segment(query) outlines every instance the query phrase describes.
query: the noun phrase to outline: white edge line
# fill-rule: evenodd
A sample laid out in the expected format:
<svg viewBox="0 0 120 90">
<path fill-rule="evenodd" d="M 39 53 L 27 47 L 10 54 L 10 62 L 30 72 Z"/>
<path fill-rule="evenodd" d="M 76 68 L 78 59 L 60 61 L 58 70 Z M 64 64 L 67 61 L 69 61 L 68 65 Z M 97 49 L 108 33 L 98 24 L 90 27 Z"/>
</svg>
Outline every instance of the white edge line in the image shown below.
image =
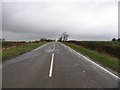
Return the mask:
<svg viewBox="0 0 120 90">
<path fill-rule="evenodd" d="M 118 79 L 120 79 L 120 77 L 116 75 L 104 68 L 98 64 L 94 62 L 88 58 L 76 51 L 69 47 L 64 44 L 60 43 L 61 44 L 63 45 L 77 54 L 81 56 L 93 64 L 105 71 L 111 75 Z"/>
<path fill-rule="evenodd" d="M 49 73 L 49 77 L 52 77 L 53 67 L 54 54 L 52 54 L 51 63 Z"/>
<path fill-rule="evenodd" d="M 17 57 L 15 58 L 17 58 L 21 56 L 26 54 L 27 53 L 35 51 L 42 48 L 47 45 L 51 43 L 50 41 L 49 43 L 47 43 L 36 48 L 32 50 L 21 55 Z M 13 61 L 9 60 L 5 60 L 7 61 L 2 62 L 2 68 L 4 63 L 4 65 L 7 65 L 13 63 L 17 63 L 15 62 L 12 60 Z M 14 57 L 13 59 L 15 59 Z M 0 67 L 1 69 L 1 65 Z"/>
<path fill-rule="evenodd" d="M 32 50 L 33 51 L 35 51 L 49 44 L 48 42 L 47 44 L 45 44 L 37 48 Z"/>
</svg>

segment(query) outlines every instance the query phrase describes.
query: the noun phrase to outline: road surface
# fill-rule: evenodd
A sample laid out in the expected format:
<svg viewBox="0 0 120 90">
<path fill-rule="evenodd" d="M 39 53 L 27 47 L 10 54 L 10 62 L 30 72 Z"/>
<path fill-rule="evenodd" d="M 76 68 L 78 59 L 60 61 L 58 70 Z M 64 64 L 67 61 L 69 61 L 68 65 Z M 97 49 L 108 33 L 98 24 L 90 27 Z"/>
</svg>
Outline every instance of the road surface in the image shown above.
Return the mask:
<svg viewBox="0 0 120 90">
<path fill-rule="evenodd" d="M 3 88 L 117 88 L 118 86 L 118 78 L 117 78 L 104 70 L 91 63 L 81 56 L 76 54 L 64 45 L 58 42 L 51 42 L 39 48 L 38 48 L 31 51 L 13 59 L 4 62 L 2 71 L 3 73 Z"/>
</svg>

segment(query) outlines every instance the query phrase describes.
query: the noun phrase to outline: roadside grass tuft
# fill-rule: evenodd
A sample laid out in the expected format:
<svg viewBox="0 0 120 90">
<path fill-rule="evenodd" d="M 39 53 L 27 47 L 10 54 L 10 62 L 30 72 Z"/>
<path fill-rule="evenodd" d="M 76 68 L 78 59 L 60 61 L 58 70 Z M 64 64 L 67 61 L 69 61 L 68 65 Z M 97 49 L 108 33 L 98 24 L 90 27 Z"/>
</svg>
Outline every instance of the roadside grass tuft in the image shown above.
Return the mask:
<svg viewBox="0 0 120 90">
<path fill-rule="evenodd" d="M 88 49 L 85 48 L 77 45 L 68 43 L 63 43 L 66 45 L 70 47 L 80 53 L 89 57 L 96 62 L 97 62 L 106 67 L 108 67 L 120 73 L 120 60 L 119 59 L 106 54 L 105 54 L 95 51 Z"/>
</svg>

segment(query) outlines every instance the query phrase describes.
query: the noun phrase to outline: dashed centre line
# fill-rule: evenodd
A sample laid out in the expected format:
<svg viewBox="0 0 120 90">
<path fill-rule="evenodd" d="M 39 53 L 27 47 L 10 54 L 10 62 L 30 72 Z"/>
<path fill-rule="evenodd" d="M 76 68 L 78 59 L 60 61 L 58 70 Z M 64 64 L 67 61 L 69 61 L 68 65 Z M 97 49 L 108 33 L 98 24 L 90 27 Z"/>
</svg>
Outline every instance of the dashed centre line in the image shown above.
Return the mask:
<svg viewBox="0 0 120 90">
<path fill-rule="evenodd" d="M 53 66 L 54 54 L 52 54 L 51 63 L 49 73 L 49 77 L 52 77 L 53 70 Z"/>
<path fill-rule="evenodd" d="M 55 45 L 54 43 L 53 49 L 55 49 Z"/>
<path fill-rule="evenodd" d="M 53 70 L 53 66 L 54 58 L 55 54 L 53 53 L 52 55 L 50 67 L 49 73 L 49 77 L 52 77 Z M 54 50 L 55 48 L 55 42 L 53 48 Z"/>
</svg>

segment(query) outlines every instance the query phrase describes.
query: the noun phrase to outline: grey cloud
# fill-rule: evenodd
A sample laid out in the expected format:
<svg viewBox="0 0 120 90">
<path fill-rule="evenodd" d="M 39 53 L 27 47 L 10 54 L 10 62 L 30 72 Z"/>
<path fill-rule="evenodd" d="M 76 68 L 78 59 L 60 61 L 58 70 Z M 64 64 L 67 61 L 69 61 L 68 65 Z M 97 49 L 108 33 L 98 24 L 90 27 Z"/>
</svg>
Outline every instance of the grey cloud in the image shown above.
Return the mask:
<svg viewBox="0 0 120 90">
<path fill-rule="evenodd" d="M 0 38 L 2 38 L 2 3 L 0 1 Z"/>
<path fill-rule="evenodd" d="M 50 38 L 60 38 L 58 37 L 62 34 L 60 33 L 66 32 L 69 34 L 71 39 L 76 39 L 89 40 L 87 39 L 96 40 L 109 40 L 114 37 L 117 37 L 117 31 L 118 33 L 117 24 L 117 18 L 118 20 L 117 13 L 117 3 L 75 3 L 77 2 L 71 3 L 67 2 L 63 3 L 42 2 L 40 3 L 18 2 L 20 3 L 14 2 L 16 3 L 12 2 L 10 3 L 8 2 L 4 2 L 3 4 L 2 11 L 3 9 L 2 16 L 2 21 L 3 37 L 10 40 L 25 40 L 38 39 L 43 37 Z"/>
<path fill-rule="evenodd" d="M 118 36 L 120 39 L 120 1 L 118 4 Z"/>
</svg>

